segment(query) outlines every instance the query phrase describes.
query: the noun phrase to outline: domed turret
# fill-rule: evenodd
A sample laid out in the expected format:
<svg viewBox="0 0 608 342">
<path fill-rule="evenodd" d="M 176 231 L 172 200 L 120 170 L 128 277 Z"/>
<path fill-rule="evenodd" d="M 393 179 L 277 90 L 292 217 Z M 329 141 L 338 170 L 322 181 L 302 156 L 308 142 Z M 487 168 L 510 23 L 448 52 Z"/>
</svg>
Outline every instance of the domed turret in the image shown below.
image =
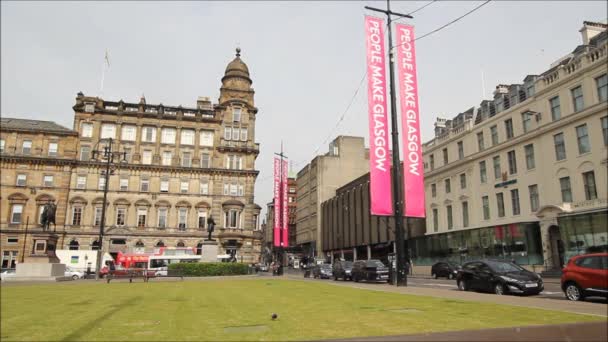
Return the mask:
<svg viewBox="0 0 608 342">
<path fill-rule="evenodd" d="M 251 87 L 252 83 L 247 65 L 241 60 L 241 49 L 236 47 L 236 57 L 227 65 L 224 76 L 221 78 L 222 86 L 220 89 L 220 96 L 219 103 L 222 104 L 233 99 L 237 99 L 245 102 L 252 106 L 253 106 L 253 96 L 254 92 Z"/>
<path fill-rule="evenodd" d="M 225 72 L 225 76 L 238 76 L 242 77 L 249 79 L 249 71 L 247 65 L 242 61 L 240 57 L 240 53 L 241 49 L 237 47 L 236 52 L 236 58 L 229 63 L 227 67 Z"/>
</svg>

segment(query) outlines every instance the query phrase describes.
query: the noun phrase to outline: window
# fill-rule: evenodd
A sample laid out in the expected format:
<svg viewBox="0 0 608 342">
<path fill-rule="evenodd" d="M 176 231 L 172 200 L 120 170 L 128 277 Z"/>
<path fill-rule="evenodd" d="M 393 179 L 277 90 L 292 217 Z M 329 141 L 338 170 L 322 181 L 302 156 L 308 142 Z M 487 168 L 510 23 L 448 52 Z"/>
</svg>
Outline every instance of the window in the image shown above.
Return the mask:
<svg viewBox="0 0 608 342">
<path fill-rule="evenodd" d="M 233 119 L 234 122 L 240 122 L 241 120 L 241 115 L 242 109 L 237 107 L 232 109 Z"/>
<path fill-rule="evenodd" d="M 32 145 L 32 141 L 30 140 L 24 140 L 22 144 L 22 153 L 25 154 L 30 154 L 31 152 Z"/>
<path fill-rule="evenodd" d="M 200 183 L 200 194 L 203 195 L 208 195 L 209 193 L 209 185 L 208 181 L 204 180 L 203 179 Z"/>
<path fill-rule="evenodd" d="M 195 131 L 191 129 L 182 129 L 181 132 L 181 138 L 180 143 L 184 145 L 194 145 L 194 141 Z"/>
<path fill-rule="evenodd" d="M 18 238 L 16 237 L 8 237 L 7 240 L 7 244 L 17 244 L 18 242 Z"/>
<path fill-rule="evenodd" d="M 564 138 L 563 133 L 559 133 L 555 135 L 554 136 L 554 144 L 555 148 L 556 160 L 558 161 L 566 159 L 566 151 Z"/>
<path fill-rule="evenodd" d="M 147 214 L 147 208 L 138 208 L 137 211 L 137 225 L 139 228 L 143 228 L 146 226 Z"/>
<path fill-rule="evenodd" d="M 586 200 L 590 200 L 597 199 L 596 184 L 595 182 L 594 171 L 590 171 L 582 174 L 584 183 L 585 196 Z"/>
<path fill-rule="evenodd" d="M 580 154 L 586 153 L 590 151 L 590 145 L 587 128 L 586 124 L 583 124 L 583 125 L 576 127 L 577 140 L 579 153 Z"/>
<path fill-rule="evenodd" d="M 80 176 L 81 175 L 77 176 L 76 184 L 76 188 L 79 189 L 85 189 L 86 187 L 86 175 Z"/>
<path fill-rule="evenodd" d="M 608 101 L 608 75 L 606 74 L 596 78 L 596 83 L 598 95 L 599 102 Z"/>
<path fill-rule="evenodd" d="M 240 213 L 237 209 L 232 209 L 225 212 L 225 226 L 228 228 L 239 228 L 240 217 Z"/>
<path fill-rule="evenodd" d="M 434 232 L 437 232 L 438 230 L 438 223 L 439 219 L 438 214 L 438 209 L 434 208 L 433 210 L 432 208 L 433 216 L 433 226 Z"/>
<path fill-rule="evenodd" d="M 443 158 L 443 164 L 446 165 L 448 164 L 448 152 L 447 148 L 445 148 L 442 150 Z"/>
<path fill-rule="evenodd" d="M 168 192 L 169 190 L 169 180 L 167 179 L 162 179 L 160 185 L 160 192 Z"/>
<path fill-rule="evenodd" d="M 224 139 L 227 140 L 231 140 L 232 135 L 232 131 L 231 127 L 225 127 L 224 134 Z"/>
<path fill-rule="evenodd" d="M 241 132 L 240 136 L 240 140 L 243 141 L 247 141 L 248 132 L 247 128 L 241 128 L 240 132 Z"/>
<path fill-rule="evenodd" d="M 7 250 L 3 251 L 2 263 L 1 265 L 2 269 L 15 269 L 16 267 L 17 262 L 18 258 L 18 251 L 5 251 Z"/>
<path fill-rule="evenodd" d="M 535 163 L 534 148 L 533 144 L 529 144 L 524 146 L 525 156 L 526 160 L 526 164 L 527 170 L 531 170 L 535 168 Z"/>
<path fill-rule="evenodd" d="M 187 208 L 178 208 L 178 229 L 181 230 L 186 230 L 187 220 Z"/>
<path fill-rule="evenodd" d="M 200 210 L 199 209 L 197 218 L 198 224 L 198 229 L 205 229 L 206 225 L 206 221 L 207 217 L 206 218 L 206 213 L 204 210 Z"/>
<path fill-rule="evenodd" d="M 571 203 L 572 201 L 572 195 L 570 178 L 568 177 L 563 177 L 559 179 L 561 192 L 562 201 L 565 203 Z"/>
<path fill-rule="evenodd" d="M 508 159 L 509 173 L 510 174 L 512 175 L 517 173 L 517 168 L 516 155 L 514 150 L 507 152 Z"/>
<path fill-rule="evenodd" d="M 514 134 L 513 129 L 513 124 L 512 119 L 509 119 L 504 121 L 505 126 L 506 138 L 509 139 L 513 138 Z"/>
<path fill-rule="evenodd" d="M 18 174 L 16 180 L 16 186 L 26 186 L 27 180 L 27 175 L 25 174 Z"/>
<path fill-rule="evenodd" d="M 480 170 L 480 182 L 482 183 L 486 183 L 487 181 L 486 161 L 481 161 L 479 164 Z"/>
<path fill-rule="evenodd" d="M 485 147 L 484 141 L 484 137 L 483 132 L 479 132 L 478 134 L 477 132 L 478 151 L 483 151 Z"/>
<path fill-rule="evenodd" d="M 461 189 L 465 189 L 467 185 L 466 184 L 466 175 L 467 174 L 463 173 L 461 174 L 460 175 L 460 183 Z"/>
<path fill-rule="evenodd" d="M 167 217 L 168 209 L 164 207 L 160 208 L 158 208 L 158 227 L 161 228 L 166 228 L 167 226 Z"/>
<path fill-rule="evenodd" d="M 15 204 L 12 206 L 11 215 L 11 223 L 14 224 L 20 224 L 22 219 L 23 205 L 21 204 Z"/>
<path fill-rule="evenodd" d="M 496 156 L 494 157 L 493 158 L 493 163 L 494 173 L 495 179 L 500 179 L 501 177 L 500 157 L 501 156 Z"/>
<path fill-rule="evenodd" d="M 4 139 L 0 139 L 0 153 L 4 153 L 5 147 L 5 141 Z"/>
<path fill-rule="evenodd" d="M 483 219 L 485 220 L 489 220 L 490 218 L 490 213 L 489 200 L 488 196 L 484 196 L 482 197 L 483 213 Z"/>
<path fill-rule="evenodd" d="M 294 187 L 290 187 L 289 189 L 289 193 L 296 193 L 296 189 Z"/>
<path fill-rule="evenodd" d="M 555 96 L 549 100 L 550 104 L 551 112 L 551 116 L 553 121 L 559 120 L 561 117 L 561 110 L 559 96 Z"/>
<path fill-rule="evenodd" d="M 431 193 L 433 198 L 437 197 L 436 196 L 436 184 L 434 183 L 432 184 L 431 185 Z"/>
<path fill-rule="evenodd" d="M 524 112 L 526 113 L 522 113 L 522 117 L 523 131 L 525 133 L 529 131 L 531 129 L 532 117 L 534 114 L 531 112 Z"/>
<path fill-rule="evenodd" d="M 127 178 L 120 178 L 119 182 L 120 190 L 121 191 L 128 191 L 128 187 L 129 179 Z"/>
<path fill-rule="evenodd" d="M 605 147 L 606 146 L 608 146 L 608 116 L 601 118 L 601 123 L 603 138 Z"/>
<path fill-rule="evenodd" d="M 244 186 L 241 184 L 239 184 L 238 187 L 238 196 L 244 196 Z M 291 203 L 292 197 L 289 197 L 290 201 L 288 202 Z"/>
<path fill-rule="evenodd" d="M 463 142 L 461 141 L 457 143 L 458 155 L 459 160 L 463 159 L 464 157 L 464 153 Z"/>
<path fill-rule="evenodd" d="M 453 227 L 452 208 L 452 206 L 451 205 L 447 205 L 446 209 L 447 213 L 447 226 L 448 230 L 451 230 Z"/>
<path fill-rule="evenodd" d="M 446 194 L 451 192 L 451 182 L 449 178 L 447 179 L 445 179 L 445 190 Z"/>
<path fill-rule="evenodd" d="M 100 190 L 104 190 L 105 188 L 106 181 L 105 176 L 100 176 L 98 182 L 98 189 Z"/>
<path fill-rule="evenodd" d="M 430 166 L 431 170 L 434 170 L 435 165 L 434 160 L 434 156 L 432 153 L 429 158 L 431 159 L 429 159 L 430 161 Z"/>
<path fill-rule="evenodd" d="M 95 207 L 94 214 L 94 220 L 93 222 L 94 226 L 100 226 L 101 223 L 102 207 Z"/>
<path fill-rule="evenodd" d="M 584 104 L 582 87 L 578 85 L 578 87 L 572 89 L 571 91 L 573 102 L 574 112 L 578 112 L 582 110 L 583 110 Z"/>
<path fill-rule="evenodd" d="M 189 152 L 184 152 L 182 153 L 181 166 L 184 167 L 191 167 L 192 165 L 192 154 Z"/>
<path fill-rule="evenodd" d="M 116 219 L 116 225 L 119 226 L 123 226 L 125 225 L 126 213 L 126 208 L 120 208 L 120 207 L 115 210 L 117 210 Z"/>
<path fill-rule="evenodd" d="M 230 188 L 229 184 L 225 183 L 223 185 L 223 195 L 228 196 L 230 193 Z"/>
<path fill-rule="evenodd" d="M 210 154 L 208 153 L 202 153 L 201 156 L 201 168 L 207 168 L 211 167 L 210 160 Z"/>
<path fill-rule="evenodd" d="M 148 179 L 141 179 L 140 182 L 140 191 L 143 192 L 148 192 L 149 190 L 149 186 L 150 184 Z"/>
<path fill-rule="evenodd" d="M 233 127 L 232 130 L 232 140 L 238 141 L 240 138 L 240 129 L 235 127 Z"/>
<path fill-rule="evenodd" d="M 241 156 L 233 155 L 227 155 L 226 158 L 226 168 L 229 169 L 238 169 L 238 170 L 242 169 L 242 158 Z"/>
<path fill-rule="evenodd" d="M 499 143 L 498 136 L 497 126 L 495 125 L 491 127 L 490 128 L 491 134 L 492 146 L 496 145 Z"/>
<path fill-rule="evenodd" d="M 106 139 L 110 138 L 114 139 L 116 136 L 116 127 L 114 124 L 104 123 L 106 124 L 102 124 L 101 131 L 101 139 Z"/>
<path fill-rule="evenodd" d="M 82 146 L 80 152 L 80 160 L 83 161 L 88 161 L 90 158 L 90 149 L 92 149 L 88 146 Z"/>
<path fill-rule="evenodd" d="M 53 186 L 54 176 L 52 175 L 45 175 L 43 178 L 43 186 L 47 187 L 51 187 Z"/>
<path fill-rule="evenodd" d="M 463 202 L 462 203 L 462 213 L 463 223 L 463 227 L 468 227 L 469 225 L 469 218 L 468 207 L 468 203 L 469 202 L 465 201 Z"/>
<path fill-rule="evenodd" d="M 176 134 L 176 129 L 174 128 L 162 128 L 161 133 L 161 143 L 164 144 L 175 144 Z"/>
<path fill-rule="evenodd" d="M 504 200 L 503 193 L 497 193 L 496 196 L 497 201 L 498 217 L 504 217 L 505 215 Z"/>
<path fill-rule="evenodd" d="M 539 208 L 539 198 L 538 187 L 535 183 L 535 185 L 531 185 L 528 187 L 529 191 L 530 203 L 532 212 L 536 212 Z"/>
<path fill-rule="evenodd" d="M 199 145 L 201 146 L 205 146 L 212 147 L 213 145 L 214 136 L 214 132 L 212 131 L 203 130 L 201 131 L 200 132 L 200 138 Z"/>
<path fill-rule="evenodd" d="M 527 98 L 534 96 L 535 92 L 534 84 L 530 84 L 532 85 L 527 86 L 526 90 L 527 96 Z"/>
<path fill-rule="evenodd" d="M 51 142 L 50 144 L 49 142 L 48 152 L 48 156 L 57 156 L 58 148 L 58 143 L 56 142 Z"/>
<path fill-rule="evenodd" d="M 80 206 L 74 206 L 72 210 L 72 225 L 77 226 L 78 226 L 81 224 L 82 214 L 82 207 Z"/>
<path fill-rule="evenodd" d="M 150 150 L 144 150 L 142 156 L 142 164 L 144 164 L 148 165 L 152 164 L 152 151 Z"/>
<path fill-rule="evenodd" d="M 230 195 L 233 196 L 237 196 L 238 194 L 238 188 L 236 183 L 232 183 L 231 185 L 230 183 Z"/>
<path fill-rule="evenodd" d="M 520 206 L 518 189 L 513 189 L 510 191 L 511 195 L 512 213 L 514 215 L 519 215 L 520 213 Z"/>
<path fill-rule="evenodd" d="M 82 123 L 81 128 L 81 136 L 85 138 L 91 138 L 93 134 L 93 124 L 91 123 Z"/>
<path fill-rule="evenodd" d="M 145 142 L 156 142 L 156 135 L 157 127 L 145 126 L 142 129 L 142 141 Z"/>
<path fill-rule="evenodd" d="M 122 127 L 121 140 L 128 141 L 135 141 L 136 139 L 136 126 L 130 125 L 126 125 Z"/>
<path fill-rule="evenodd" d="M 188 193 L 189 187 L 189 181 L 185 180 L 182 180 L 180 184 L 180 192 L 183 193 Z"/>
<path fill-rule="evenodd" d="M 162 165 L 169 166 L 172 164 L 172 152 L 168 151 L 164 151 L 162 157 Z"/>
<path fill-rule="evenodd" d="M 132 152 L 132 148 L 128 147 L 124 147 L 126 148 L 123 148 L 124 154 L 125 152 L 124 161 L 125 159 L 127 163 L 130 163 L 131 161 Z"/>
</svg>

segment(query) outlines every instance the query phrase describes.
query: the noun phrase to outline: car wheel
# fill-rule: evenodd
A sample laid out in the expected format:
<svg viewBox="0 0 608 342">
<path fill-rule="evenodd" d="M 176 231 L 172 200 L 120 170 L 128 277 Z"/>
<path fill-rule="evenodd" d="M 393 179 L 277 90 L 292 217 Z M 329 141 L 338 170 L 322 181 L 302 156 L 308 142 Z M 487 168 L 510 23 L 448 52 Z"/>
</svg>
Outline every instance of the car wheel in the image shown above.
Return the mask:
<svg viewBox="0 0 608 342">
<path fill-rule="evenodd" d="M 575 283 L 568 283 L 566 287 L 564 293 L 565 291 L 566 298 L 572 301 L 579 301 L 584 299 L 584 295 L 582 289 Z"/>
<path fill-rule="evenodd" d="M 79 279 L 78 275 L 74 275 L 73 274 L 72 279 L 75 280 Z"/>
<path fill-rule="evenodd" d="M 438 278 L 437 274 L 433 273 L 431 276 L 433 277 L 431 278 L 437 279 L 438 279 Z"/>
<path fill-rule="evenodd" d="M 464 280 L 459 280 L 457 283 L 458 289 L 462 291 L 469 291 L 469 287 L 466 281 L 466 280 L 462 279 Z"/>
<path fill-rule="evenodd" d="M 496 295 L 504 295 L 505 293 L 505 289 L 503 285 L 504 284 L 498 283 L 494 285 L 494 291 Z"/>
</svg>

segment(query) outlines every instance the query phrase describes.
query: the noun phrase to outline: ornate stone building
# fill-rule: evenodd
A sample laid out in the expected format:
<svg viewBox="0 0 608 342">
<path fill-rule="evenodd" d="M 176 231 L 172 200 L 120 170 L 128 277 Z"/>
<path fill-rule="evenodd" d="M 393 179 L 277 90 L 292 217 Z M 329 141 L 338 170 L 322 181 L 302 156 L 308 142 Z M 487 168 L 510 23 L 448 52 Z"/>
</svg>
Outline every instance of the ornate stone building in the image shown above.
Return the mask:
<svg viewBox="0 0 608 342">
<path fill-rule="evenodd" d="M 160 246 L 181 246 L 202 248 L 203 239 L 207 236 L 207 222 L 211 217 L 217 226 L 213 235 L 218 241 L 217 254 L 235 254 L 238 260 L 244 262 L 258 262 L 262 236 L 259 227 L 260 207 L 254 203 L 254 187 L 258 172 L 255 168 L 255 161 L 259 152 L 259 144 L 255 143 L 255 120 L 258 109 L 254 105 L 254 92 L 248 69 L 237 48 L 236 58 L 228 64 L 222 81 L 219 103 L 213 105 L 208 98 L 199 98 L 195 107 L 170 106 L 148 104 L 143 96 L 139 103 L 106 100 L 79 93 L 73 108 L 75 112 L 74 131 L 67 130 L 74 141 L 67 164 L 68 177 L 58 189 L 65 198 L 60 204 L 62 244 L 59 248 L 97 249 L 103 199 L 104 179 L 102 172 L 105 168 L 104 159 L 94 158 L 93 151 L 103 150 L 111 137 L 114 149 L 126 154 L 125 160 L 116 164 L 110 177 L 103 244 L 103 250 L 113 253 L 135 249 L 150 249 Z M 5 209 L 2 213 L 3 231 L 7 219 Z M 6 183 L 15 183 L 14 176 L 7 175 Z M 3 173 L 3 189 L 6 180 Z"/>
</svg>

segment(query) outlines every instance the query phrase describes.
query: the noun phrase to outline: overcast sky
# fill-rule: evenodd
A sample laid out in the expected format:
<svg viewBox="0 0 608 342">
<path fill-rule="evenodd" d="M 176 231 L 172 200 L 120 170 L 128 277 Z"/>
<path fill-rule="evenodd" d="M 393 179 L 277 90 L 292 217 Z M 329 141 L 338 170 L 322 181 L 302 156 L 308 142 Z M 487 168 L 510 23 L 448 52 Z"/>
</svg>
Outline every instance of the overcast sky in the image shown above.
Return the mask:
<svg viewBox="0 0 608 342">
<path fill-rule="evenodd" d="M 283 139 L 286 153 L 296 164 L 296 172 L 310 160 L 317 149 L 319 154 L 327 151 L 326 137 L 342 134 L 367 136 L 366 85 L 362 87 L 338 129 L 331 132 L 353 96 L 365 71 L 364 5 L 386 8 L 386 1 L 334 2 L 150 2 L 15 2 L 1 1 L 1 115 L 5 117 L 51 120 L 71 128 L 73 124 L 73 107 L 78 90 L 93 96 L 99 96 L 104 52 L 109 49 L 111 66 L 106 74 L 103 95 L 104 99 L 137 102 L 143 93 L 148 103 L 194 107 L 198 96 L 210 96 L 216 103 L 225 66 L 233 59 L 237 44 L 242 48 L 242 59 L 248 64 L 256 94 L 257 117 L 256 139 L 262 147 L 255 166 L 260 171 L 254 200 L 263 207 L 272 199 L 272 157 Z M 527 74 L 538 74 L 549 68 L 549 64 L 573 50 L 581 41 L 579 30 L 585 20 L 606 22 L 606 1 L 512 1 L 493 1 L 450 26 L 417 42 L 418 77 L 423 141 L 431 139 L 435 117 L 451 117 L 489 98 L 496 84 L 520 83 Z M 414 14 L 413 22 L 418 37 L 439 27 L 480 5 L 482 1 L 438 1 Z M 407 13 L 423 6 L 431 1 L 392 1 L 392 10 Z M 482 69 L 485 81 L 485 92 L 482 86 Z"/>
</svg>

